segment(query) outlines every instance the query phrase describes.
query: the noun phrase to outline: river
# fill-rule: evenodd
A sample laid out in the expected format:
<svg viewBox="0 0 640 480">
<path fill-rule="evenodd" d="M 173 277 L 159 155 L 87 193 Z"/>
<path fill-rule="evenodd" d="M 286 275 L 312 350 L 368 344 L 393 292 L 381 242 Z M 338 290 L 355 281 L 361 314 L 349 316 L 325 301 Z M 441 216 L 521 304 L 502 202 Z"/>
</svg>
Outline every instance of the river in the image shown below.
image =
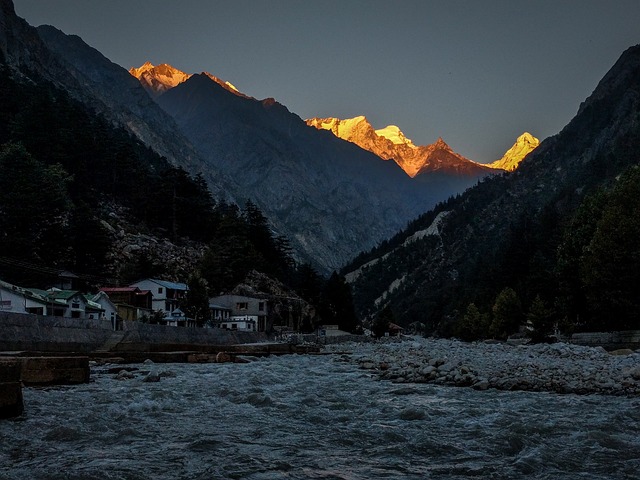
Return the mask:
<svg viewBox="0 0 640 480">
<path fill-rule="evenodd" d="M 402 385 L 381 381 L 338 356 L 289 356 L 260 359 L 247 364 L 195 364 L 139 365 L 140 369 L 149 368 L 176 374 L 151 384 L 140 379 L 116 380 L 115 375 L 95 370 L 88 385 L 24 389 L 26 413 L 18 419 L 0 422 L 0 479 L 86 480 L 91 479 L 346 479 L 396 479 L 531 478 L 640 479 L 640 398 L 589 395 L 585 396 L 524 392 L 484 391 L 424 384 Z"/>
</svg>

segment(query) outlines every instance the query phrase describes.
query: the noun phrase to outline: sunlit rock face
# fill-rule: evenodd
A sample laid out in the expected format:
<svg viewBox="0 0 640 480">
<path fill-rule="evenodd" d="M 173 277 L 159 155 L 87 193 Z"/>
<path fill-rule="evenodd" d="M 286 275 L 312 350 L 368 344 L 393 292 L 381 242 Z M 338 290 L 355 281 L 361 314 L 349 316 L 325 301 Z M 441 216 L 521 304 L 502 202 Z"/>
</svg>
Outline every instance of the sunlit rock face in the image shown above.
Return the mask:
<svg viewBox="0 0 640 480">
<path fill-rule="evenodd" d="M 493 168 L 511 171 L 515 170 L 523 159 L 540 144 L 540 140 L 527 132 L 520 135 L 513 146 L 506 152 L 502 158 L 488 165 Z"/>
<path fill-rule="evenodd" d="M 148 61 L 138 68 L 132 67 L 128 72 L 140 81 L 143 86 L 150 94 L 154 98 L 160 96 L 168 90 L 175 87 L 189 79 L 193 75 L 184 72 L 166 63 L 155 66 Z M 230 92 L 240 94 L 236 87 L 229 82 L 224 81 L 213 75 L 207 72 L 202 73 Z"/>
<path fill-rule="evenodd" d="M 354 143 L 386 160 L 393 160 L 411 177 L 434 172 L 471 177 L 479 177 L 496 171 L 486 166 L 472 161 L 455 152 L 440 138 L 434 144 L 423 146 L 416 146 L 396 125 L 390 125 L 382 129 L 375 130 L 364 116 L 359 116 L 354 118 L 341 120 L 337 118 L 314 118 L 306 120 L 307 124 L 316 128 L 330 131 L 340 138 Z"/>
</svg>

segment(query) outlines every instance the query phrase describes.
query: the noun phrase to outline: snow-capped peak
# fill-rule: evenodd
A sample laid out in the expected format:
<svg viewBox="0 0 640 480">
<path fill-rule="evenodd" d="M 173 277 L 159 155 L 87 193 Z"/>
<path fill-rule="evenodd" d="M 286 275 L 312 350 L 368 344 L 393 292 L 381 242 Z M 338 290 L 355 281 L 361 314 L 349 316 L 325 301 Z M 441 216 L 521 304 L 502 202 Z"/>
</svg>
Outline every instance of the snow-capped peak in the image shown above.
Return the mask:
<svg viewBox="0 0 640 480">
<path fill-rule="evenodd" d="M 519 136 L 513 146 L 504 154 L 502 158 L 488 165 L 492 168 L 502 169 L 508 171 L 512 171 L 516 169 L 521 161 L 533 150 L 540 144 L 540 140 L 527 132 L 525 132 Z"/>
<path fill-rule="evenodd" d="M 410 139 L 407 138 L 399 128 L 395 125 L 389 125 L 382 129 L 375 130 L 376 134 L 389 140 L 393 143 L 397 145 L 406 145 L 412 148 L 417 148 Z"/>
<path fill-rule="evenodd" d="M 186 73 L 166 63 L 156 66 L 147 61 L 140 68 L 130 68 L 129 73 L 138 79 L 145 88 L 152 96 L 156 97 L 169 90 L 188 80 L 193 74 Z M 233 84 L 226 82 L 207 72 L 203 72 L 204 74 L 227 90 L 235 94 L 243 96 Z"/>
</svg>

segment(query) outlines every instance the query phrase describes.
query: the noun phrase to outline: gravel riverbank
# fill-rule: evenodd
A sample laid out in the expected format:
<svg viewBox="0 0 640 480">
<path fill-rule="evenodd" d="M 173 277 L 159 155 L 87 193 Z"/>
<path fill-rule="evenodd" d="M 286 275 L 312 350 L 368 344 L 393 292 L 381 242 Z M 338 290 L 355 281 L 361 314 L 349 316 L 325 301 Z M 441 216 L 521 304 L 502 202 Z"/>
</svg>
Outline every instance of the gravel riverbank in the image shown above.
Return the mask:
<svg viewBox="0 0 640 480">
<path fill-rule="evenodd" d="M 640 395 L 640 352 L 622 351 L 612 354 L 599 347 L 587 347 L 562 343 L 512 346 L 504 343 L 466 343 L 455 340 L 412 338 L 408 340 L 394 341 L 387 339 L 370 344 L 354 343 L 326 346 L 326 352 L 345 352 L 344 360 L 355 362 L 362 368 L 376 373 L 381 379 L 399 383 L 432 383 L 446 385 L 471 387 L 478 390 L 494 389 L 507 390 L 544 391 L 561 393 L 623 395 Z"/>
</svg>

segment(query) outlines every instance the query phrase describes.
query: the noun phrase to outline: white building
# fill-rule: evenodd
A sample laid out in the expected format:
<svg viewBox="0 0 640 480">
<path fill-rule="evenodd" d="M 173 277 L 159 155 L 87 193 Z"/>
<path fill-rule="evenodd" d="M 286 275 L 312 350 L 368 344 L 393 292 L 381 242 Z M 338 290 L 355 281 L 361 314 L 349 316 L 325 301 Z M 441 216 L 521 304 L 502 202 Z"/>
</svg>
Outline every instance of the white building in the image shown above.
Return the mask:
<svg viewBox="0 0 640 480">
<path fill-rule="evenodd" d="M 13 285 L 6 282 L 0 281 L 0 312 L 25 313 L 43 315 L 47 315 L 47 306 L 48 302 L 46 296 L 41 295 L 24 288 Z"/>
<path fill-rule="evenodd" d="M 181 302 L 183 302 L 186 297 L 188 286 L 184 283 L 173 282 L 155 279 L 146 279 L 130 284 L 130 287 L 137 287 L 141 290 L 149 290 L 152 295 L 152 307 L 153 311 L 163 311 L 165 318 L 170 318 L 173 311 L 180 307 Z"/>
<path fill-rule="evenodd" d="M 101 307 L 100 319 L 109 320 L 113 326 L 114 330 L 117 328 L 117 323 L 118 311 L 117 307 L 110 299 L 107 293 L 103 291 L 99 291 L 96 295 L 92 295 L 91 301 L 97 304 Z"/>
</svg>

